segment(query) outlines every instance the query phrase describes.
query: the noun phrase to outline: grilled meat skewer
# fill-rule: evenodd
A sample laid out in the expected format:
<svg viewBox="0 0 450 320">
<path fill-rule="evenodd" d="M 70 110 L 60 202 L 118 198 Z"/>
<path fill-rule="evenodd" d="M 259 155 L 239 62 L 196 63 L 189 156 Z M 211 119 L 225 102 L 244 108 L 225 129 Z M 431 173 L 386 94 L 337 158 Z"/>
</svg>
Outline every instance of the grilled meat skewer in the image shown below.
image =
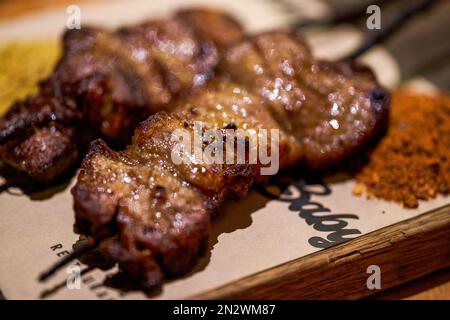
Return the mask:
<svg viewBox="0 0 450 320">
<path fill-rule="evenodd" d="M 229 49 L 224 60 L 224 67 L 234 81 L 247 88 L 262 98 L 265 106 L 279 125 L 302 149 L 302 160 L 308 168 L 319 170 L 333 165 L 351 155 L 387 127 L 387 112 L 389 101 L 389 95 L 385 89 L 377 83 L 375 76 L 369 68 L 352 61 L 329 62 L 315 59 L 305 41 L 295 32 L 279 32 L 275 31 L 261 34 L 236 44 Z"/>
<path fill-rule="evenodd" d="M 249 37 L 237 43 L 227 50 L 221 68 L 223 74 L 200 91 L 181 101 L 171 113 L 159 112 L 140 124 L 136 130 L 131 143 L 124 151 L 115 152 L 100 140 L 93 141 L 81 166 L 77 182 L 72 190 L 78 232 L 95 238 L 98 233 L 107 233 L 110 238 L 101 242 L 99 249 L 107 256 L 117 261 L 121 271 L 136 282 L 141 289 L 148 291 L 161 284 L 163 280 L 187 272 L 206 246 L 212 215 L 218 210 L 225 199 L 244 197 L 254 181 L 265 179 L 260 174 L 261 163 L 225 164 L 208 164 L 195 162 L 176 164 L 172 161 L 171 152 L 177 146 L 171 136 L 176 129 L 192 130 L 196 121 L 201 121 L 207 129 L 255 129 L 279 129 L 280 168 L 303 164 L 305 168 L 321 169 L 343 160 L 362 148 L 384 131 L 387 123 L 389 95 L 377 82 L 370 70 L 350 62 L 325 62 L 314 59 L 308 47 L 298 35 L 288 31 L 275 31 Z"/>
<path fill-rule="evenodd" d="M 139 122 L 158 111 L 170 109 L 171 102 L 186 96 L 204 85 L 213 75 L 219 60 L 219 54 L 228 45 L 242 36 L 242 28 L 233 18 L 221 12 L 203 9 L 180 10 L 168 19 L 150 21 L 112 31 L 86 26 L 79 30 L 67 30 L 63 37 L 63 54 L 53 73 L 42 83 L 37 94 L 14 104 L 11 109 L 0 121 L 0 156 L 8 164 L 38 181 L 51 182 L 77 160 L 80 136 L 89 130 L 93 131 L 86 138 L 102 136 L 115 143 L 127 144 Z"/>
</svg>

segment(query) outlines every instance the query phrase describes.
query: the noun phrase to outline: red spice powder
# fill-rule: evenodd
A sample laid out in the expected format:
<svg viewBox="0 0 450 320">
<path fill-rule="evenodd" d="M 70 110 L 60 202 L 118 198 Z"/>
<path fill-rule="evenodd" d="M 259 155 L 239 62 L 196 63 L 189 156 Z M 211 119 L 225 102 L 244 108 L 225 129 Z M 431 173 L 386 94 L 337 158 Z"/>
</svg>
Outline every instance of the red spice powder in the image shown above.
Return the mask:
<svg viewBox="0 0 450 320">
<path fill-rule="evenodd" d="M 391 107 L 390 122 L 387 134 L 381 141 L 370 156 L 369 162 L 356 177 L 358 183 L 353 190 L 354 195 L 361 195 L 365 188 L 367 195 L 402 203 L 407 208 L 416 208 L 419 204 L 418 200 L 426 200 L 436 197 L 437 193 L 448 194 L 450 187 L 450 97 L 444 94 L 430 95 L 419 94 L 408 91 L 398 91 L 393 94 Z"/>
</svg>

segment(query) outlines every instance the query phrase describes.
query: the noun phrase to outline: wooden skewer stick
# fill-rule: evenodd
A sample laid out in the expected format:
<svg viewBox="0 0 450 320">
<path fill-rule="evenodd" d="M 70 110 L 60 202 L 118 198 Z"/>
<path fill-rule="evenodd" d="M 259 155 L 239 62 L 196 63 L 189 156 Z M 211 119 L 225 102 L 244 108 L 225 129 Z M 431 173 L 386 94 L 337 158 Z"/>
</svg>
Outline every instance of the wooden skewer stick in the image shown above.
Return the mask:
<svg viewBox="0 0 450 320">
<path fill-rule="evenodd" d="M 390 21 L 381 29 L 369 35 L 361 45 L 357 49 L 347 56 L 346 55 L 345 59 L 356 59 L 374 46 L 387 38 L 393 34 L 412 16 L 428 8 L 432 4 L 437 0 L 422 0 L 416 4 L 412 5 L 401 11 Z"/>
<path fill-rule="evenodd" d="M 58 291 L 66 286 L 66 280 L 62 281 L 62 282 L 50 289 L 48 289 L 42 292 L 40 296 L 41 299 L 44 299 L 54 294 Z M 93 267 L 87 267 L 80 272 L 80 276 L 82 276 L 90 272 L 96 268 Z"/>
<path fill-rule="evenodd" d="M 91 251 L 95 249 L 104 238 L 97 239 L 91 239 L 81 245 L 80 247 L 76 248 L 73 252 L 59 260 L 52 266 L 47 270 L 45 272 L 41 273 L 38 279 L 41 283 L 45 281 L 53 275 L 60 269 L 72 261 Z"/>
</svg>

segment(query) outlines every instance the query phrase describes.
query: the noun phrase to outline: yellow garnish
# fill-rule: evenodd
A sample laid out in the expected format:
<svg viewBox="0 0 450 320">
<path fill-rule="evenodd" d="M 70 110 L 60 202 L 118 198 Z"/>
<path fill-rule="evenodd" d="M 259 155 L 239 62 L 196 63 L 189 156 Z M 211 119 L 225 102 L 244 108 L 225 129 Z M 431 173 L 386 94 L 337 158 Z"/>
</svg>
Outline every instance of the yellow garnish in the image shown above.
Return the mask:
<svg viewBox="0 0 450 320">
<path fill-rule="evenodd" d="M 38 82 L 50 74 L 59 56 L 60 52 L 58 41 L 54 40 L 40 40 L 38 41 L 10 42 L 0 44 L 0 116 L 6 112 L 14 101 L 25 98 L 27 96 L 36 92 Z"/>
</svg>

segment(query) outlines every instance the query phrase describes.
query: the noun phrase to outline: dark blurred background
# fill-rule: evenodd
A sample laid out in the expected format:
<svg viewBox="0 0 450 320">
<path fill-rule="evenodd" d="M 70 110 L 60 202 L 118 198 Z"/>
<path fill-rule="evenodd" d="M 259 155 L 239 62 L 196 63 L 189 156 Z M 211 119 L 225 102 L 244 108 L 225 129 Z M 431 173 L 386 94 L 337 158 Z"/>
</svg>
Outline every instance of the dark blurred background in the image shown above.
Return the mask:
<svg viewBox="0 0 450 320">
<path fill-rule="evenodd" d="M 405 81 L 413 77 L 422 76 L 443 89 L 450 90 L 450 0 L 434 0 L 428 8 L 410 18 L 400 29 L 387 39 L 382 44 L 396 59 L 400 66 L 402 80 Z M 397 14 L 410 6 L 412 6 L 424 0 L 323 0 L 331 8 L 329 16 L 319 19 L 299 20 L 300 28 L 307 28 L 319 24 L 324 24 L 332 26 L 344 23 L 351 23 L 367 35 L 376 31 L 368 30 L 366 26 L 367 15 L 366 10 L 369 5 L 375 4 L 381 8 L 381 16 L 382 26 L 394 18 Z M 301 0 L 274 0 L 287 10 L 294 10 Z"/>
</svg>

